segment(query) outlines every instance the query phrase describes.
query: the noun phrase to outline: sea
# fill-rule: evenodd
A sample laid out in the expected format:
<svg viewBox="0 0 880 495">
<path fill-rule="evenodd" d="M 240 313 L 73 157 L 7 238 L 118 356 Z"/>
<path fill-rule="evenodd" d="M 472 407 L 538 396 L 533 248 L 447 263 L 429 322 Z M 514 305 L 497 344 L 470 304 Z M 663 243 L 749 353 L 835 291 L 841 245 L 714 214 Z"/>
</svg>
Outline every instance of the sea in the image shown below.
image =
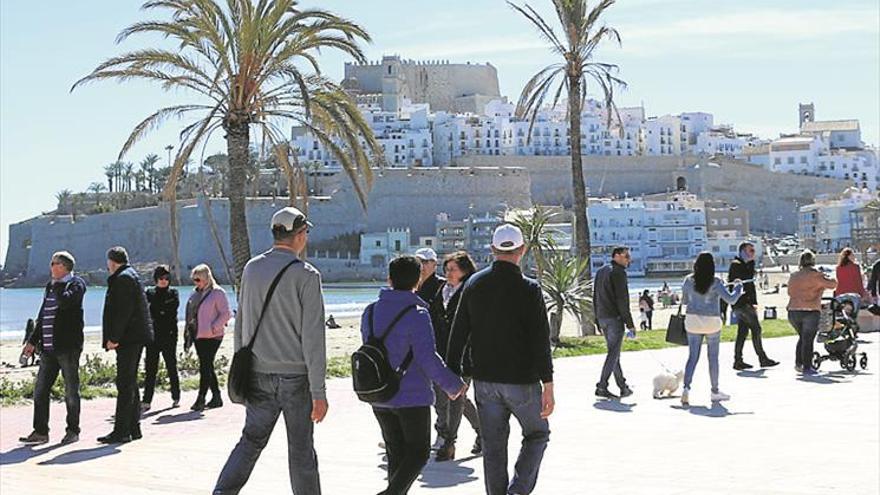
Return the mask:
<svg viewBox="0 0 880 495">
<path fill-rule="evenodd" d="M 43 288 L 0 288 L 0 339 L 23 339 L 27 320 L 36 318 L 43 296 Z M 374 283 L 327 283 L 323 288 L 326 315 L 341 318 L 360 316 L 366 306 L 376 300 L 381 286 Z M 100 333 L 101 327 L 102 310 L 106 287 L 100 286 L 92 286 L 87 289 L 83 304 L 86 333 Z M 680 288 L 681 278 L 669 279 L 629 278 L 630 295 L 634 297 L 646 288 L 655 294 L 666 281 L 673 290 Z M 191 286 L 178 286 L 182 301 L 178 314 L 178 320 L 184 320 L 185 301 L 195 289 Z M 236 308 L 235 295 L 230 287 L 224 285 L 231 308 Z"/>
</svg>

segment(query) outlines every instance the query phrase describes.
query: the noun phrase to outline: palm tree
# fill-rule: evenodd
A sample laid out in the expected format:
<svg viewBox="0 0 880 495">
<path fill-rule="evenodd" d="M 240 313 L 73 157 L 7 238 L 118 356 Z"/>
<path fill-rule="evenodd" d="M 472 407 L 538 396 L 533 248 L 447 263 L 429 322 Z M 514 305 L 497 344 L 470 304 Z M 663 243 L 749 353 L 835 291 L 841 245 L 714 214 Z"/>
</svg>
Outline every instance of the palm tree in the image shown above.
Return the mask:
<svg viewBox="0 0 880 495">
<path fill-rule="evenodd" d="M 553 243 L 553 235 L 559 231 L 549 229 L 549 225 L 558 219 L 561 214 L 558 208 L 551 208 L 534 205 L 531 209 L 517 211 L 512 215 L 511 222 L 522 231 L 526 247 L 526 251 L 522 262 L 527 263 L 529 258 L 533 259 L 536 270 L 536 278 L 540 283 L 546 263 L 544 255 L 556 247 Z"/>
<path fill-rule="evenodd" d="M 71 204 L 71 208 L 72 222 L 76 222 L 78 213 L 81 206 L 84 201 L 85 194 L 81 192 L 73 195 Z"/>
<path fill-rule="evenodd" d="M 556 345 L 560 340 L 560 334 L 564 312 L 568 312 L 580 322 L 586 319 L 584 312 L 590 310 L 592 299 L 592 282 L 588 277 L 584 277 L 584 272 L 589 269 L 588 261 L 581 258 L 568 256 L 564 253 L 554 249 L 552 238 L 549 243 L 551 249 L 544 258 L 543 276 L 540 281 L 547 303 L 547 308 L 550 313 L 551 333 L 551 341 Z"/>
<path fill-rule="evenodd" d="M 139 164 L 140 169 L 144 174 L 147 181 L 148 190 L 151 194 L 154 189 L 155 167 L 156 163 L 160 160 L 159 156 L 155 154 L 149 154 Z"/>
<path fill-rule="evenodd" d="M 134 166 L 133 162 L 125 162 L 122 166 L 123 171 L 122 175 L 124 184 L 124 190 L 130 192 L 132 189 L 132 182 Z"/>
<path fill-rule="evenodd" d="M 574 238 L 577 257 L 587 261 L 590 257 L 590 243 L 585 182 L 583 173 L 581 153 L 581 112 L 588 88 L 588 83 L 595 83 L 604 96 L 608 126 L 611 127 L 612 115 L 620 122 L 614 98 L 615 87 L 625 88 L 626 83 L 617 77 L 618 65 L 594 61 L 594 51 L 606 40 L 620 42 L 620 35 L 615 29 L 599 23 L 603 14 L 616 0 L 600 0 L 593 9 L 588 9 L 587 0 L 551 0 L 561 27 L 563 37 L 558 36 L 554 28 L 528 4 L 521 6 L 508 2 L 510 6 L 527 18 L 538 30 L 542 38 L 550 44 L 551 51 L 558 56 L 561 60 L 542 69 L 527 82 L 517 104 L 517 116 L 531 121 L 528 136 L 531 137 L 533 125 L 548 96 L 552 94 L 551 105 L 557 107 L 564 90 L 567 95 L 567 113 L 569 118 L 574 216 Z M 588 261 L 584 277 L 590 278 L 590 266 Z"/>
<path fill-rule="evenodd" d="M 181 89 L 197 99 L 160 109 L 138 124 L 122 147 L 120 158 L 147 133 L 170 117 L 184 117 L 196 111 L 202 115 L 181 131 L 181 141 L 164 194 L 171 204 L 172 250 L 177 251 L 175 187 L 184 164 L 195 148 L 220 129 L 225 135 L 229 165 L 230 238 L 235 271 L 233 282 L 237 285 L 244 265 L 251 256 L 245 212 L 246 173 L 252 129 L 258 130 L 275 149 L 280 163 L 292 180 L 302 180 L 302 174 L 294 171 L 284 147 L 276 146 L 286 138 L 281 121 L 303 126 L 336 156 L 352 181 L 362 207 L 366 209 L 366 193 L 372 181 L 369 156 L 359 142 L 363 139 L 372 156 L 379 157 L 381 153 L 368 124 L 350 97 L 336 84 L 321 76 L 316 54 L 322 48 L 337 49 L 361 62 L 366 61 L 358 42 L 371 40 L 366 31 L 357 24 L 320 9 L 300 9 L 296 0 L 260 0 L 255 6 L 252 0 L 227 0 L 223 6 L 218 0 L 166 0 L 145 2 L 143 10 L 168 12 L 172 19 L 136 23 L 121 32 L 118 41 L 143 33 L 169 39 L 176 43 L 175 49 L 143 49 L 109 59 L 74 84 L 72 90 L 85 83 L 113 78 L 121 82 L 137 79 L 160 83 L 165 90 Z M 296 203 L 295 188 L 291 188 L 291 203 Z"/>
<path fill-rule="evenodd" d="M 100 209 L 101 203 L 101 194 L 108 189 L 106 189 L 103 183 L 97 182 L 91 182 L 87 189 L 89 193 L 90 192 L 94 195 L 94 199 L 97 209 Z"/>
<path fill-rule="evenodd" d="M 67 213 L 69 209 L 69 205 L 73 192 L 69 189 L 64 189 L 55 194 L 57 201 L 57 210 L 63 213 Z"/>
<path fill-rule="evenodd" d="M 114 185 L 116 174 L 116 166 L 114 162 L 110 164 L 105 166 L 104 169 L 107 180 L 108 181 L 107 186 L 111 194 L 114 190 Z"/>
</svg>

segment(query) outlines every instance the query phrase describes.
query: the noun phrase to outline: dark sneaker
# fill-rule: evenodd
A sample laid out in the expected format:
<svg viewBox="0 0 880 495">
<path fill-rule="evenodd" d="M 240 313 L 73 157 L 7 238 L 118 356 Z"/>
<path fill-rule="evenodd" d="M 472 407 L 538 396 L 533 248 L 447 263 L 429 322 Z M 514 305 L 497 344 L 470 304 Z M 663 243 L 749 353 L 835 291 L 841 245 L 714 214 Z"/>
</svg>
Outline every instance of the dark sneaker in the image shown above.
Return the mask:
<svg viewBox="0 0 880 495">
<path fill-rule="evenodd" d="M 67 432 L 63 438 L 60 443 L 62 445 L 66 445 L 74 443 L 79 441 L 79 437 L 78 433 L 71 432 Z"/>
<path fill-rule="evenodd" d="M 174 399 L 171 407 L 174 408 L 178 408 L 180 405 L 180 400 L 178 399 Z"/>
<path fill-rule="evenodd" d="M 204 406 L 207 408 L 219 408 L 223 406 L 223 401 L 219 397 L 215 397 Z"/>
<path fill-rule="evenodd" d="M 203 397 L 199 397 L 196 401 L 191 407 L 192 412 L 193 411 L 201 411 L 205 409 L 205 401 Z"/>
<path fill-rule="evenodd" d="M 633 393 L 632 389 L 627 386 L 620 390 L 620 398 L 624 398 L 633 395 Z"/>
<path fill-rule="evenodd" d="M 612 393 L 607 389 L 603 388 L 597 388 L 595 392 L 595 396 L 609 399 L 613 399 L 618 397 Z"/>
<path fill-rule="evenodd" d="M 733 369 L 740 371 L 750 369 L 754 368 L 753 367 L 753 366 L 743 361 L 736 361 L 733 366 Z"/>
<path fill-rule="evenodd" d="M 140 408 L 141 413 L 144 413 L 150 410 L 151 408 L 151 404 L 147 402 L 141 402 L 140 407 Z"/>
<path fill-rule="evenodd" d="M 769 367 L 777 366 L 780 362 L 767 358 L 766 358 L 760 361 L 760 367 L 764 368 Z"/>
<path fill-rule="evenodd" d="M 118 444 L 127 443 L 131 441 L 132 439 L 130 435 L 122 435 L 112 432 L 106 436 L 98 437 L 97 440 L 98 442 L 104 444 Z"/>
<path fill-rule="evenodd" d="M 482 452 L 482 446 L 481 437 L 478 435 L 476 438 L 475 442 L 470 452 L 474 455 L 480 455 Z"/>
<path fill-rule="evenodd" d="M 142 438 L 143 437 L 142 432 L 140 425 L 139 423 L 132 428 L 131 439 L 134 440 L 138 440 Z"/>
<path fill-rule="evenodd" d="M 40 434 L 35 431 L 25 437 L 20 437 L 19 440 L 20 442 L 31 445 L 38 445 L 48 443 L 49 439 L 48 434 Z"/>
<path fill-rule="evenodd" d="M 803 369 L 802 374 L 804 376 L 815 376 L 820 375 L 818 371 L 811 368 L 807 368 Z"/>
<path fill-rule="evenodd" d="M 438 450 L 435 456 L 435 462 L 442 462 L 454 460 L 455 456 L 455 445 L 451 443 L 446 443 Z"/>
</svg>

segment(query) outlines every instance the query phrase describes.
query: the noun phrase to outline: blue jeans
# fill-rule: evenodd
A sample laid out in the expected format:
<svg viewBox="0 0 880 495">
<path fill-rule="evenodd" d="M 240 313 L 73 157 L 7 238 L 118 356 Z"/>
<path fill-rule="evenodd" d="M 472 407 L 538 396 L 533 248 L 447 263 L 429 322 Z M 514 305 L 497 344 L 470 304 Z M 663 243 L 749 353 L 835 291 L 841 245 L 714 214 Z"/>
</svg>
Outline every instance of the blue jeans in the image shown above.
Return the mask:
<svg viewBox="0 0 880 495">
<path fill-rule="evenodd" d="M 689 350 L 689 355 L 685 369 L 684 386 L 685 390 L 690 390 L 691 385 L 696 366 L 699 360 L 703 339 L 705 336 L 707 341 L 710 378 L 713 393 L 718 392 L 719 370 L 719 349 L 720 347 L 721 331 L 710 334 L 697 334 L 688 332 L 687 335 Z"/>
<path fill-rule="evenodd" d="M 626 382 L 620 364 L 620 359 L 621 349 L 625 331 L 623 321 L 619 318 L 602 318 L 597 321 L 604 336 L 607 347 L 607 353 L 599 381 L 596 386 L 601 389 L 607 389 L 610 376 L 613 374 L 618 387 L 622 390 L 626 388 Z"/>
<path fill-rule="evenodd" d="M 279 416 L 283 413 L 287 432 L 289 473 L 292 492 L 296 495 L 317 495 L 321 493 L 317 458 L 313 445 L 313 424 L 311 420 L 312 401 L 307 375 L 284 375 L 252 373 L 250 395 L 246 404 L 246 418 L 242 436 L 223 468 L 214 489 L 213 494 L 237 494 L 246 483 L 262 451 L 268 442 Z"/>
<path fill-rule="evenodd" d="M 795 329 L 799 336 L 796 346 L 796 354 L 795 361 L 797 366 L 803 366 L 804 370 L 812 369 L 813 344 L 818 330 L 820 319 L 820 311 L 803 311 L 793 310 L 788 312 L 788 317 L 789 321 Z"/>
<path fill-rule="evenodd" d="M 540 465 L 549 440 L 550 431 L 548 421 L 540 416 L 542 407 L 541 400 L 542 389 L 539 383 L 525 385 L 485 382 L 474 380 L 476 402 L 481 425 L 485 485 L 487 495 L 528 494 L 534 490 L 537 480 Z M 522 430 L 523 438 L 519 455 L 515 465 L 513 480 L 509 481 L 507 465 L 510 427 L 509 423 L 511 414 L 517 419 Z"/>
<path fill-rule="evenodd" d="M 59 352 L 51 351 L 42 353 L 34 391 L 34 407 L 33 428 L 35 432 L 45 435 L 49 433 L 49 419 L 50 391 L 60 371 L 64 380 L 65 388 L 65 398 L 67 413 L 66 424 L 67 422 L 66 432 L 80 434 L 80 392 L 79 363 L 81 350 Z"/>
</svg>

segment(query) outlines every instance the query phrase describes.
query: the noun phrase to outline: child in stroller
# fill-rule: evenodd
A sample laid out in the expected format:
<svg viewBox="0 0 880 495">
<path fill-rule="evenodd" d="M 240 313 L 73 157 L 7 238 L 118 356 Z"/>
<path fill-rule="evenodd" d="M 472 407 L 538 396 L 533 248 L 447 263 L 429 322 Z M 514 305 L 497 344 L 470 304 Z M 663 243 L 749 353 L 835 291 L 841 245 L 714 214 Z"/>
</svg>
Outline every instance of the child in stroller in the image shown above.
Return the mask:
<svg viewBox="0 0 880 495">
<path fill-rule="evenodd" d="M 861 369 L 866 369 L 868 361 L 867 354 L 863 352 L 859 353 L 857 339 L 859 328 L 857 322 L 857 317 L 861 301 L 859 294 L 843 294 L 834 298 L 822 298 L 829 303 L 823 305 L 823 315 L 820 325 L 820 330 L 817 335 L 817 341 L 823 344 L 825 349 L 828 354 L 824 356 L 817 352 L 813 352 L 813 369 L 818 370 L 822 362 L 828 360 L 838 361 L 841 367 L 849 371 L 854 371 L 856 367 L 857 356 L 861 356 L 858 362 Z"/>
</svg>

